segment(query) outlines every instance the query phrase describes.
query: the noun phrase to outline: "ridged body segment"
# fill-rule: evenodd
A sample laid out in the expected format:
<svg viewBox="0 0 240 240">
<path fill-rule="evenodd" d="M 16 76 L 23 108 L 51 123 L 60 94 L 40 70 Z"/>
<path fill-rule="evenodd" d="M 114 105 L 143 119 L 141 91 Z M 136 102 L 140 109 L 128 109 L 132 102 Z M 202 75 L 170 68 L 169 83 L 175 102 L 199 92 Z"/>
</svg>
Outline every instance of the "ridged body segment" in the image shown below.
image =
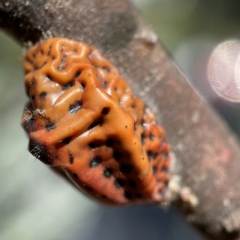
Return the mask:
<svg viewBox="0 0 240 240">
<path fill-rule="evenodd" d="M 30 152 L 41 161 L 54 167 L 62 167 L 70 178 L 86 193 L 105 203 L 112 204 L 128 204 L 136 202 L 143 203 L 160 202 L 164 200 L 165 192 L 169 179 L 168 169 L 170 164 L 169 151 L 169 146 L 165 139 L 164 129 L 156 123 L 155 115 L 150 111 L 139 98 L 132 94 L 130 87 L 120 75 L 114 66 L 95 48 L 83 43 L 60 38 L 53 38 L 31 48 L 24 57 L 25 81 L 26 91 L 30 101 L 27 107 L 29 111 L 24 114 L 22 124 L 30 138 L 29 147 Z"/>
</svg>

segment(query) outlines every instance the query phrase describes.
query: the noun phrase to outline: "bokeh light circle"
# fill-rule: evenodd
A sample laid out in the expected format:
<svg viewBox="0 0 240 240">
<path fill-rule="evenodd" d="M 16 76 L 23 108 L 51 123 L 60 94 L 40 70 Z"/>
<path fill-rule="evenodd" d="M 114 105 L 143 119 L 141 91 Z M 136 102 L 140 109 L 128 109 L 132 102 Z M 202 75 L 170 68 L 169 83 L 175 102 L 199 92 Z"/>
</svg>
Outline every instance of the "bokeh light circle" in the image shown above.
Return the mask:
<svg viewBox="0 0 240 240">
<path fill-rule="evenodd" d="M 226 99 L 230 101 L 240 101 L 240 45 L 240 41 L 232 40 L 221 43 L 217 46 L 212 53 L 209 61 L 208 68 L 208 77 L 211 85 L 213 89 L 217 94 Z"/>
</svg>

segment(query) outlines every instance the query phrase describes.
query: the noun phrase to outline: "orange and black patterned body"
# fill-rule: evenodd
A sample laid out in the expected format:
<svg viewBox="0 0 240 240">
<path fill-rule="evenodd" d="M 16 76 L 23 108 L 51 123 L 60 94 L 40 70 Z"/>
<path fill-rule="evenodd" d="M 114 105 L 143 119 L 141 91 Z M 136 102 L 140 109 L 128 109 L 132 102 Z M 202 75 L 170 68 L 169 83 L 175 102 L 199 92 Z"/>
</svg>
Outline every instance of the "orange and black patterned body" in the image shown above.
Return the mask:
<svg viewBox="0 0 240 240">
<path fill-rule="evenodd" d="M 27 107 L 29 111 L 24 114 L 22 124 L 30 139 L 29 146 L 30 153 L 43 162 L 54 167 L 62 167 L 70 178 L 85 192 L 100 201 L 105 203 L 119 205 L 123 204 L 160 202 L 164 200 L 165 192 L 169 179 L 168 169 L 170 164 L 169 147 L 163 129 L 156 122 L 155 116 L 144 104 L 140 99 L 133 95 L 129 86 L 119 74 L 113 65 L 95 48 L 83 43 L 60 38 L 53 38 L 28 50 L 24 60 L 24 67 L 26 74 L 25 80 L 26 90 L 31 102 Z"/>
</svg>

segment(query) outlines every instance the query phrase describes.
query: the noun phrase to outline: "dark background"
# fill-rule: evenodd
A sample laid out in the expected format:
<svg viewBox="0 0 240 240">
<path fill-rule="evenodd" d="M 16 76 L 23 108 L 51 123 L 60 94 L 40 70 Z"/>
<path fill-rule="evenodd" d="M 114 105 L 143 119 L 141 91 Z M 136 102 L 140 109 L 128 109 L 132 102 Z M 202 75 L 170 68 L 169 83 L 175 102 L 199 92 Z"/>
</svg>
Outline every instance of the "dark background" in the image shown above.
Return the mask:
<svg viewBox="0 0 240 240">
<path fill-rule="evenodd" d="M 116 208 L 104 207 L 90 200 L 81 194 L 52 172 L 40 162 L 31 157 L 27 150 L 27 138 L 20 126 L 21 115 L 27 98 L 25 97 L 21 61 L 23 54 L 20 47 L 1 31 L 0 34 L 0 141 L 0 240 L 53 240 L 57 239 L 84 240 L 176 240 L 180 239 L 189 240 L 202 239 L 185 221 L 175 210 L 169 207 L 162 209 L 152 206 L 143 206 Z M 239 115 L 239 104 L 227 102 L 219 97 L 211 90 L 206 73 L 209 56 L 215 47 L 220 43 L 229 39 L 239 39 L 239 17 L 240 1 L 218 0 L 213 1 L 199 0 L 135 0 L 135 2 L 144 15 L 147 21 L 157 33 L 167 50 L 183 71 L 187 75 L 203 98 L 214 106 L 227 120 L 234 131 L 238 134 L 240 133 Z"/>
</svg>

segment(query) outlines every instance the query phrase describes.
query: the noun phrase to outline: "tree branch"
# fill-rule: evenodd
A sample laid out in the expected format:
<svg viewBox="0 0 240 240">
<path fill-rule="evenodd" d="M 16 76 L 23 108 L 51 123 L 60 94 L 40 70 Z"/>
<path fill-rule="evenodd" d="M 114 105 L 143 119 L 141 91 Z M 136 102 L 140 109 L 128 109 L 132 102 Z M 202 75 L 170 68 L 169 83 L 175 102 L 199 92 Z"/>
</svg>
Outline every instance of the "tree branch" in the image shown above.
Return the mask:
<svg viewBox="0 0 240 240">
<path fill-rule="evenodd" d="M 196 93 L 191 87 L 186 79 L 171 60 L 164 49 L 157 41 L 156 35 L 147 25 L 137 10 L 126 0 L 68 0 L 41 0 L 37 1 L 21 0 L 10 0 L 6 1 L 0 0 L 0 26 L 17 39 L 21 45 L 27 47 L 49 37 L 65 37 L 85 42 L 98 48 L 113 62 L 123 76 L 132 87 L 134 92 L 141 97 L 156 113 L 159 121 L 165 129 L 172 149 L 175 161 L 172 166 L 173 175 L 170 187 L 170 198 L 178 209 L 196 226 L 205 234 L 207 239 L 239 239 L 240 219 L 240 151 L 239 144 L 233 134 L 226 125 L 219 117 Z"/>
</svg>

